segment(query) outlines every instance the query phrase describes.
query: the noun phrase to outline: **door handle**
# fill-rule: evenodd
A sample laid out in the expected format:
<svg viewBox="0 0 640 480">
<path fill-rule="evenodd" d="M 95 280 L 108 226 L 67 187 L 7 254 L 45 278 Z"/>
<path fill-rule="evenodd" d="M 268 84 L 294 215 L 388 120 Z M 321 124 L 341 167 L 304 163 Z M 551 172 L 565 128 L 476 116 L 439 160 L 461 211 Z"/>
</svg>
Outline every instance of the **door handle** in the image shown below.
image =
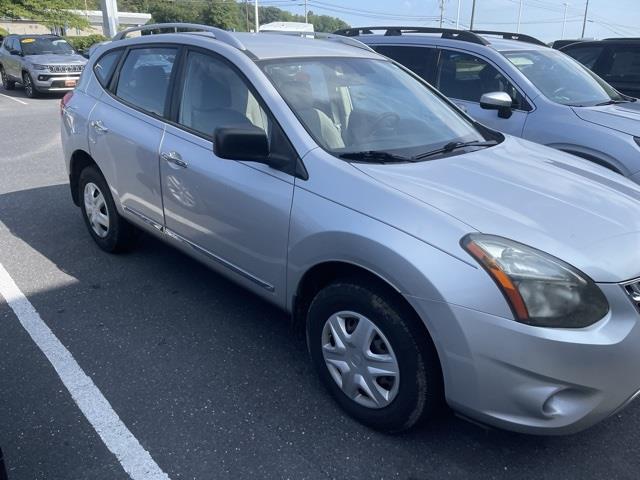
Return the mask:
<svg viewBox="0 0 640 480">
<path fill-rule="evenodd" d="M 161 158 L 166 161 L 179 167 L 186 168 L 188 164 L 184 161 L 179 153 L 174 151 L 170 152 L 165 152 L 161 153 Z"/>
<path fill-rule="evenodd" d="M 102 133 L 109 133 L 109 128 L 105 127 L 101 120 L 95 120 L 90 123 L 91 127 L 95 129 L 97 132 Z"/>
</svg>

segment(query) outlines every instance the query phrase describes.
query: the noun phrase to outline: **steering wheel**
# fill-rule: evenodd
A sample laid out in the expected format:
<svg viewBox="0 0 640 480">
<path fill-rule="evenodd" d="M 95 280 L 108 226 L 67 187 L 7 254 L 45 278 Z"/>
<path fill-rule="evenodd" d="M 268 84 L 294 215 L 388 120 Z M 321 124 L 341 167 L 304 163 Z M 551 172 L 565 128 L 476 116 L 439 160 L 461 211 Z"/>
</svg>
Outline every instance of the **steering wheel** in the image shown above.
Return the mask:
<svg viewBox="0 0 640 480">
<path fill-rule="evenodd" d="M 400 120 L 400 116 L 393 112 L 384 112 L 375 118 L 375 119 L 372 123 L 368 133 L 365 135 L 367 139 L 374 137 L 382 128 L 395 130 Z"/>
<path fill-rule="evenodd" d="M 557 99 L 570 100 L 570 97 L 565 94 L 565 95 L 562 94 L 566 92 L 567 93 L 572 91 L 567 87 L 563 86 L 562 86 L 553 91 L 553 96 Z"/>
</svg>

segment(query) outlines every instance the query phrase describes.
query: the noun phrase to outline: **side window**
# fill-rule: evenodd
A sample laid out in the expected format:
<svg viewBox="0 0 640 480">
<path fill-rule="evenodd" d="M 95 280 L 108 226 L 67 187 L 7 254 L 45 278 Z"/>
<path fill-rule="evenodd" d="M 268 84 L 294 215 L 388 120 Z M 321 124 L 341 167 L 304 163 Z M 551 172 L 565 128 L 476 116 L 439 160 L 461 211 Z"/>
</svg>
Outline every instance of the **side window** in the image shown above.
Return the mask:
<svg viewBox="0 0 640 480">
<path fill-rule="evenodd" d="M 406 67 L 427 81 L 430 81 L 431 73 L 430 63 L 432 52 L 431 48 L 425 47 L 397 46 L 372 46 L 377 52 L 394 60 Z"/>
<path fill-rule="evenodd" d="M 567 54 L 588 68 L 593 69 L 599 57 L 602 52 L 603 48 L 602 46 L 577 46 L 572 48 L 567 49 L 563 49 L 562 52 Z"/>
<path fill-rule="evenodd" d="M 473 55 L 454 51 L 442 50 L 436 76 L 436 86 L 446 96 L 454 99 L 478 102 L 483 94 L 498 91 L 508 93 L 514 101 L 516 108 L 524 108 L 526 104 L 523 97 L 511 83 L 495 68 L 484 60 Z"/>
<path fill-rule="evenodd" d="M 116 91 L 116 95 L 123 100 L 148 112 L 163 116 L 168 89 L 170 77 L 177 54 L 177 48 L 144 48 L 131 50 L 120 69 Z"/>
<path fill-rule="evenodd" d="M 242 78 L 229 66 L 224 62 L 209 55 L 196 52 L 189 52 L 185 66 L 183 88 L 178 116 L 178 123 L 208 137 L 212 136 L 216 127 L 235 125 L 254 125 L 268 132 L 268 119 L 267 115 Z"/>
<path fill-rule="evenodd" d="M 94 66 L 94 70 L 96 77 L 102 86 L 106 87 L 108 83 L 112 73 L 123 50 L 115 50 L 108 53 L 104 55 L 96 62 Z"/>
<path fill-rule="evenodd" d="M 602 72 L 603 79 L 610 81 L 640 81 L 640 47 L 612 47 L 610 66 L 607 71 Z"/>
</svg>

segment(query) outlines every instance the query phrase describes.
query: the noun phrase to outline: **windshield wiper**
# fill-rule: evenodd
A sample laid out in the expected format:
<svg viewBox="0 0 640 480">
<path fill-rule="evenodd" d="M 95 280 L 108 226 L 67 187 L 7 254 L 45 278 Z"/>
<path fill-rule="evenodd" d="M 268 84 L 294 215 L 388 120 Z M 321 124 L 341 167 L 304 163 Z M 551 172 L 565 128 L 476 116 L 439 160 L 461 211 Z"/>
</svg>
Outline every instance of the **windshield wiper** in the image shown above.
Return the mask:
<svg viewBox="0 0 640 480">
<path fill-rule="evenodd" d="M 602 106 L 618 104 L 631 103 L 631 100 L 616 100 L 612 99 L 607 101 L 596 104 L 595 106 Z"/>
<path fill-rule="evenodd" d="M 365 162 L 386 163 L 404 163 L 413 161 L 412 157 L 406 157 L 385 151 L 369 150 L 370 151 L 350 152 L 344 153 L 337 155 L 343 159 Z"/>
<path fill-rule="evenodd" d="M 473 141 L 465 142 L 455 141 L 447 143 L 443 147 L 427 152 L 414 156 L 413 159 L 415 161 L 443 153 L 448 153 L 453 151 L 457 149 L 468 147 L 488 147 L 493 146 L 498 144 L 498 142 L 494 140 L 487 141 Z"/>
</svg>

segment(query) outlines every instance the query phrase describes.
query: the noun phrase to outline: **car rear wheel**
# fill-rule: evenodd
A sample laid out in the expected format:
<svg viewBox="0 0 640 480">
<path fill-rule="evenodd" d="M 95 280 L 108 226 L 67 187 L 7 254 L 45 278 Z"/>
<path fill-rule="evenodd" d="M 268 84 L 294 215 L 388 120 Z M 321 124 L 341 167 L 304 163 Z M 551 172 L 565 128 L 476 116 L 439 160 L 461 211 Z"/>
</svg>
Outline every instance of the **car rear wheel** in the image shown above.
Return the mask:
<svg viewBox="0 0 640 480">
<path fill-rule="evenodd" d="M 437 413 L 443 404 L 442 375 L 438 358 L 433 342 L 412 311 L 384 289 L 354 280 L 345 280 L 330 285 L 321 290 L 313 300 L 309 309 L 307 328 L 307 343 L 312 360 L 324 384 L 343 409 L 362 423 L 381 431 L 396 432 L 406 430 Z"/>
<path fill-rule="evenodd" d="M 23 85 L 25 93 L 28 98 L 34 98 L 38 96 L 38 92 L 34 84 L 31 75 L 27 72 L 23 72 Z"/>
<path fill-rule="evenodd" d="M 105 179 L 96 167 L 90 165 L 81 172 L 79 180 L 79 195 L 82 213 L 87 229 L 100 248 L 110 253 L 128 250 L 134 245 L 137 235 L 136 229 L 118 214 L 112 195 Z"/>
<path fill-rule="evenodd" d="M 6 90 L 13 90 L 15 87 L 15 81 L 9 80 L 9 79 L 3 67 L 1 65 L 0 67 L 0 78 L 2 82 L 3 88 Z"/>
</svg>

